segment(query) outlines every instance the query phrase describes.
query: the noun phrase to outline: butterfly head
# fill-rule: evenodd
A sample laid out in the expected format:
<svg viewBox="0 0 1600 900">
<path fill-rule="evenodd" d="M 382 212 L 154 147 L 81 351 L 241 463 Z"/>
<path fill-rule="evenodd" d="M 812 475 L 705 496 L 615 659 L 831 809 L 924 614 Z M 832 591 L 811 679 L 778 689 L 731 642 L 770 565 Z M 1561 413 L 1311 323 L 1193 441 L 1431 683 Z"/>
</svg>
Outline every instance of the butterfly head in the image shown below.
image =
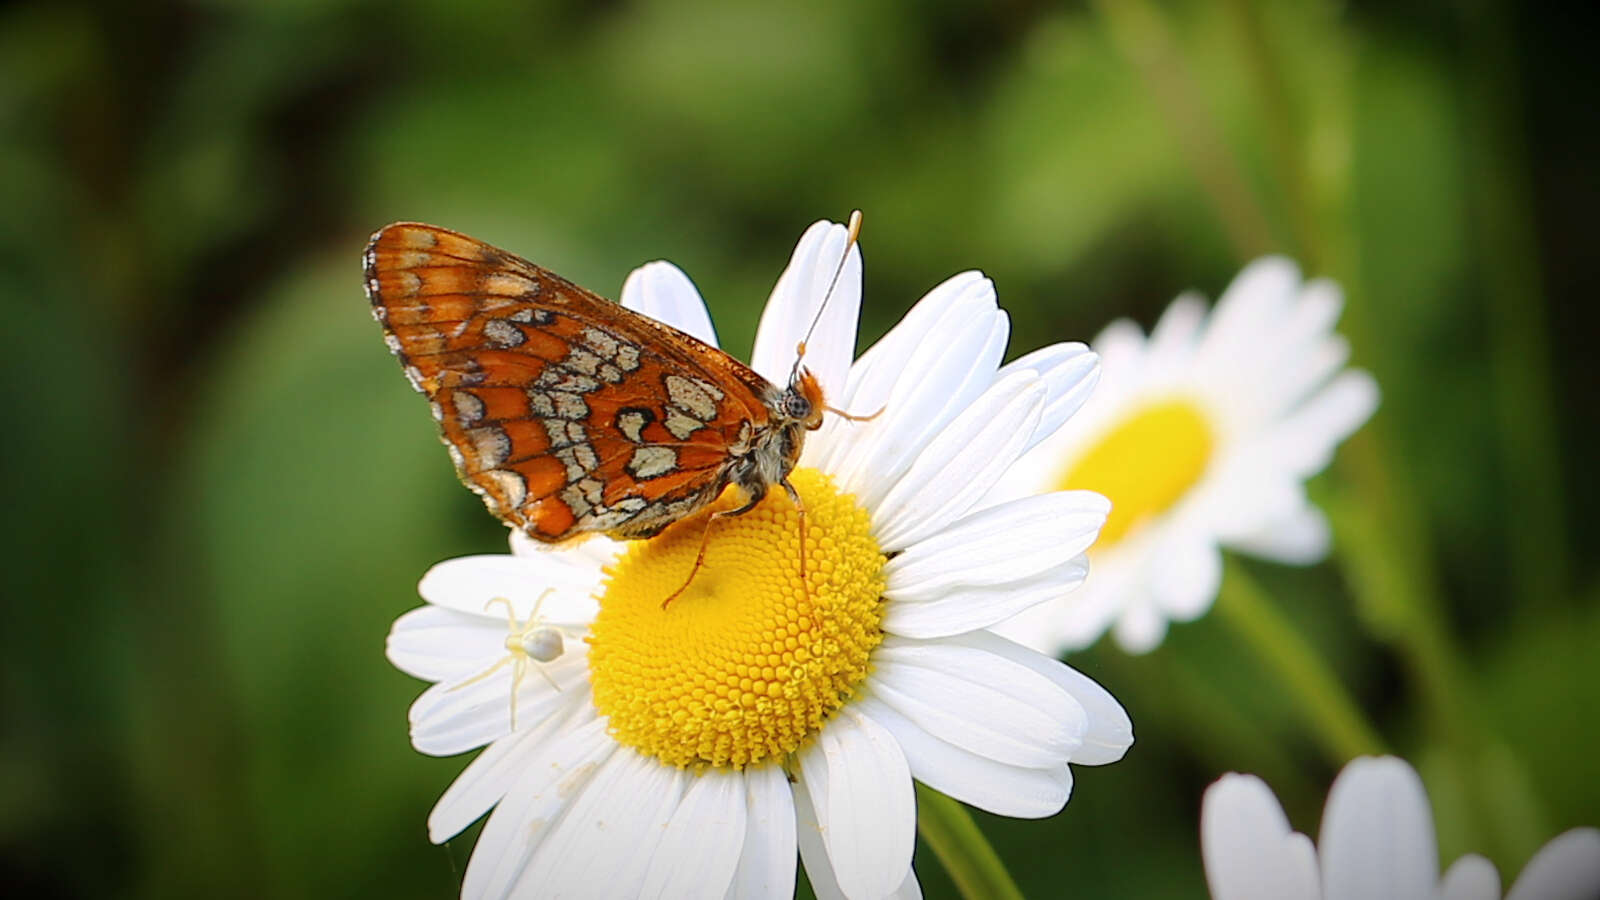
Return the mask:
<svg viewBox="0 0 1600 900">
<path fill-rule="evenodd" d="M 809 370 L 798 366 L 791 377 L 789 385 L 782 395 L 780 402 L 780 413 L 786 419 L 799 424 L 808 430 L 815 430 L 821 427 L 826 406 L 822 389 L 818 380 Z"/>
</svg>

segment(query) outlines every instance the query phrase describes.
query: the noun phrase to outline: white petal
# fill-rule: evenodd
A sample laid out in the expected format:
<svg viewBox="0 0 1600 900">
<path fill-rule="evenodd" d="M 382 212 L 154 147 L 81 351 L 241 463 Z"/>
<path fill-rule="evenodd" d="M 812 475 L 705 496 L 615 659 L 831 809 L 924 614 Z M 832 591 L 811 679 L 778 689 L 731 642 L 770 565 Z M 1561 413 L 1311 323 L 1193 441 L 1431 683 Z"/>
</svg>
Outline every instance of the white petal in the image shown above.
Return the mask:
<svg viewBox="0 0 1600 900">
<path fill-rule="evenodd" d="M 1165 615 L 1175 621 L 1190 621 L 1208 610 L 1216 598 L 1220 585 L 1222 562 L 1220 551 L 1206 535 L 1192 534 L 1176 534 L 1162 545 L 1159 560 L 1150 573 L 1147 581 L 1152 595 Z"/>
<path fill-rule="evenodd" d="M 693 776 L 628 748 L 621 748 L 598 767 L 593 777 L 558 820 L 548 826 L 548 832 L 528 864 L 512 884 L 511 893 L 516 896 L 585 897 L 600 895 L 623 897 L 638 896 L 655 849 L 662 840 L 683 795 L 687 780 Z M 683 859 L 682 865 L 697 865 L 695 860 Z"/>
<path fill-rule="evenodd" d="M 969 514 L 937 534 L 909 546 L 885 566 L 888 598 L 916 601 L 933 599 L 954 585 L 990 585 L 1016 581 L 1062 565 L 1085 552 L 1095 540 L 1111 506 L 1104 496 L 1086 491 L 1063 491 L 1024 498 Z"/>
<path fill-rule="evenodd" d="M 474 749 L 511 732 L 511 686 L 515 675 L 509 665 L 481 679 L 478 673 L 434 685 L 417 698 L 409 710 L 413 746 L 420 752 L 438 756 L 452 755 Z M 525 671 L 517 690 L 516 719 L 519 727 L 528 728 L 587 698 L 586 646 L 577 641 L 560 659 L 540 665 L 538 672 Z M 484 673 L 493 665 L 492 659 L 483 666 Z"/>
<path fill-rule="evenodd" d="M 523 622 L 538 604 L 540 619 L 559 625 L 586 626 L 598 610 L 592 595 L 601 578 L 600 568 L 584 559 L 552 555 L 537 559 L 522 556 L 499 554 L 454 558 L 431 567 L 418 584 L 418 592 L 431 603 L 469 613 L 492 616 L 504 623 L 504 606 L 493 602 L 496 597 L 510 601 L 517 619 Z"/>
<path fill-rule="evenodd" d="M 908 866 L 906 873 L 899 887 L 888 895 L 887 900 L 922 900 L 923 895 L 920 889 L 920 884 L 916 877 L 914 867 Z"/>
<path fill-rule="evenodd" d="M 1362 757 L 1348 764 L 1330 789 L 1318 842 L 1323 871 L 1323 887 L 1325 900 L 1410 900 L 1433 895 L 1440 867 L 1431 813 L 1421 779 L 1406 762 L 1392 757 Z"/>
<path fill-rule="evenodd" d="M 1036 768 L 1052 767 L 1067 762 L 1079 745 L 1088 725 L 1085 712 L 1070 694 L 1039 672 L 982 648 L 951 640 L 931 642 L 914 641 L 888 636 L 876 651 L 871 693 L 929 733 L 956 746 L 1009 765 Z"/>
<path fill-rule="evenodd" d="M 1231 548 L 1286 564 L 1309 565 L 1326 557 L 1331 543 L 1331 532 L 1328 522 L 1319 509 L 1307 503 L 1299 506 L 1295 511 L 1256 533 L 1231 539 L 1227 542 Z"/>
<path fill-rule="evenodd" d="M 538 748 L 557 734 L 572 727 L 568 716 L 553 716 L 535 728 L 526 728 L 494 741 L 459 774 L 436 803 L 428 818 L 429 839 L 436 844 L 449 840 L 493 807 L 510 789 L 538 753 Z"/>
<path fill-rule="evenodd" d="M 1145 352 L 1146 338 L 1137 324 L 1127 319 L 1118 319 L 1106 326 L 1091 342 L 1091 347 L 1101 358 L 1102 366 L 1107 378 L 1126 372 L 1137 371 Z"/>
<path fill-rule="evenodd" d="M 1048 389 L 1026 369 L 998 381 L 937 435 L 873 511 L 873 531 L 882 549 L 893 553 L 942 530 L 947 524 L 969 511 L 990 489 L 1027 444 L 1041 416 Z"/>
<path fill-rule="evenodd" d="M 1133 742 L 1131 721 L 1124 709 L 1107 690 L 1092 679 L 1061 662 L 990 632 L 980 631 L 947 639 L 942 643 L 955 643 L 984 650 L 1019 664 L 1047 678 L 1072 696 L 1087 717 L 1087 729 L 1082 733 L 1080 746 L 1073 752 L 1071 762 L 1076 764 L 1099 765 L 1119 761 Z"/>
<path fill-rule="evenodd" d="M 508 897 L 512 887 L 550 831 L 551 826 L 584 790 L 597 770 L 619 747 L 606 732 L 607 721 L 596 718 L 552 741 L 537 746 L 517 782 L 498 805 L 481 832 L 465 872 L 462 890 L 463 900 L 485 900 Z"/>
<path fill-rule="evenodd" d="M 910 866 L 915 842 L 915 802 L 911 776 L 903 753 L 889 731 L 848 705 L 821 731 L 813 745 L 799 752 L 802 775 L 807 784 L 834 877 L 843 893 L 852 898 L 883 897 L 898 888 Z"/>
<path fill-rule="evenodd" d="M 427 605 L 407 612 L 396 620 L 386 641 L 386 655 L 393 665 L 416 678 L 437 682 L 463 677 L 481 670 L 504 652 L 505 624 L 481 614 L 470 614 L 439 606 Z"/>
<path fill-rule="evenodd" d="M 796 835 L 795 792 L 781 766 L 772 764 L 745 770 L 746 806 L 746 829 L 736 872 L 725 896 L 729 900 L 789 900 L 795 893 L 797 840 Z"/>
<path fill-rule="evenodd" d="M 934 290 L 852 368 L 843 408 L 849 413 L 877 416 L 868 422 L 849 422 L 834 416 L 819 436 L 817 462 L 833 475 L 841 490 L 856 494 L 869 509 L 910 465 L 932 437 L 991 384 L 1009 336 L 1009 319 L 996 308 L 992 284 L 976 272 L 956 276 Z M 924 308 L 939 315 L 925 332 Z M 926 340 L 927 333 L 942 335 L 938 341 Z"/>
<path fill-rule="evenodd" d="M 1146 594 L 1134 594 L 1129 596 L 1112 629 L 1114 638 L 1121 649 L 1129 654 L 1138 655 L 1150 652 L 1160 645 L 1168 630 L 1168 618 L 1156 608 L 1154 601 Z"/>
<path fill-rule="evenodd" d="M 761 318 L 751 358 L 751 368 L 777 386 L 787 386 L 799 342 L 807 341 L 804 365 L 820 381 L 825 397 L 841 397 L 854 353 L 861 294 L 861 253 L 858 245 L 851 243 L 846 256 L 847 228 L 827 221 L 818 221 L 802 235 L 789 264 L 778 280 Z M 813 321 L 816 327 L 807 340 Z"/>
<path fill-rule="evenodd" d="M 802 774 L 795 782 L 793 792 L 797 825 L 797 843 L 801 860 L 804 863 L 807 879 L 817 900 L 848 900 L 838 884 L 825 844 L 821 819 L 816 810 L 816 805 L 824 802 L 827 787 L 825 767 L 820 774 L 821 780 L 813 784 Z"/>
<path fill-rule="evenodd" d="M 1192 292 L 1186 292 L 1173 301 L 1162 314 L 1150 334 L 1147 350 L 1152 357 L 1185 357 L 1192 352 L 1200 337 L 1207 315 L 1207 305 L 1201 296 Z"/>
<path fill-rule="evenodd" d="M 508 542 L 513 555 L 561 566 L 578 567 L 582 572 L 600 574 L 605 566 L 614 561 L 630 542 L 615 540 L 600 534 L 591 533 L 552 544 L 533 539 L 519 529 L 508 529 Z"/>
<path fill-rule="evenodd" d="M 1505 900 L 1589 900 L 1600 895 L 1600 831 L 1593 828 L 1576 828 L 1563 833 L 1545 845 L 1525 867 Z"/>
<path fill-rule="evenodd" d="M 1040 818 L 1053 815 L 1063 808 L 1070 796 L 1072 783 L 1069 767 L 1064 764 L 1047 768 L 1031 768 L 1007 765 L 968 751 L 935 737 L 877 698 L 868 696 L 855 701 L 861 710 L 892 733 L 904 752 L 913 778 L 953 798 L 994 814 L 1019 818 Z"/>
<path fill-rule="evenodd" d="M 1342 373 L 1276 427 L 1272 439 L 1280 464 L 1303 478 L 1325 469 L 1331 458 L 1334 447 L 1361 426 L 1377 409 L 1380 393 L 1375 381 L 1366 371 L 1350 370 Z"/>
<path fill-rule="evenodd" d="M 1004 366 L 1000 371 L 1000 377 L 1022 369 L 1031 369 L 1046 383 L 1048 398 L 1040 421 L 1026 448 L 1030 449 L 1057 432 L 1068 419 L 1081 408 L 1095 389 L 1101 377 L 1100 356 L 1081 343 L 1058 343 L 1033 351 Z"/>
<path fill-rule="evenodd" d="M 1469 854 L 1460 858 L 1447 869 L 1439 887 L 1438 895 L 1441 900 L 1500 900 L 1502 895 L 1500 882 L 1497 870 L 1489 860 L 1479 854 Z"/>
<path fill-rule="evenodd" d="M 1206 789 L 1202 805 L 1201 840 L 1206 877 L 1212 900 L 1315 900 L 1320 895 L 1315 850 L 1304 835 L 1293 832 L 1274 794 L 1258 777 L 1229 773 Z"/>
<path fill-rule="evenodd" d="M 1251 357 L 1239 350 L 1257 348 L 1263 327 L 1276 324 L 1286 312 L 1299 291 L 1300 275 L 1297 265 L 1284 257 L 1264 257 L 1254 261 L 1241 270 L 1219 299 L 1213 311 L 1199 353 L 1213 361 Z"/>
<path fill-rule="evenodd" d="M 1077 589 L 1084 581 L 1089 569 L 1088 556 L 1080 555 L 1058 566 L 1012 582 L 979 586 L 955 586 L 939 592 L 926 599 L 905 600 L 886 593 L 890 600 L 880 624 L 885 632 L 905 637 L 927 639 L 963 634 L 1011 619 L 1033 607 L 1059 599 Z"/>
<path fill-rule="evenodd" d="M 699 292 L 686 274 L 670 262 L 655 261 L 633 270 L 624 282 L 620 299 L 621 305 L 686 333 L 713 347 L 718 345 L 711 318 Z"/>
<path fill-rule="evenodd" d="M 663 898 L 716 895 L 727 890 L 733 879 L 746 835 L 747 796 L 744 773 L 730 771 L 710 770 L 687 776 L 689 786 L 655 850 L 639 896 Z"/>
</svg>

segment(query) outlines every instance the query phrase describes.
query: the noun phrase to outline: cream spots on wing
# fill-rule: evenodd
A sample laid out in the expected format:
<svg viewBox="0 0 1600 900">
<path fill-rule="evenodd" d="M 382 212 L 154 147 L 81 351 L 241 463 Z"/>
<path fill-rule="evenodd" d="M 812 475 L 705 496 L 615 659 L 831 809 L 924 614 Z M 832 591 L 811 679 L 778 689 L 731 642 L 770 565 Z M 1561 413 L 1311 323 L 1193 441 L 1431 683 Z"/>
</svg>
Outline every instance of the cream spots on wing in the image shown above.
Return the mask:
<svg viewBox="0 0 1600 900">
<path fill-rule="evenodd" d="M 644 479 L 652 478 L 675 470 L 677 466 L 677 453 L 670 448 L 661 446 L 645 446 L 636 449 L 627 466 L 629 472 L 637 478 Z"/>
</svg>

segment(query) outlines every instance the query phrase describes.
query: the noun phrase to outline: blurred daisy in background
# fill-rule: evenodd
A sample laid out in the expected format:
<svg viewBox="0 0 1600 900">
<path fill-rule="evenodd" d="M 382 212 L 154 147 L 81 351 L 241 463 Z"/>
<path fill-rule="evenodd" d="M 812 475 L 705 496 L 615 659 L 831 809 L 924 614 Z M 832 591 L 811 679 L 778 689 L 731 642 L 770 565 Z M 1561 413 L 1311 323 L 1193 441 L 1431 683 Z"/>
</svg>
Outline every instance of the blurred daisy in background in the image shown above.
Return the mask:
<svg viewBox="0 0 1600 900">
<path fill-rule="evenodd" d="M 1329 524 L 1305 496 L 1304 481 L 1328 465 L 1335 447 L 1370 417 L 1378 404 L 1378 388 L 1367 372 L 1345 368 L 1349 346 L 1332 330 L 1343 306 L 1339 287 L 1327 280 L 1302 281 L 1297 267 L 1287 259 L 1268 256 L 1245 267 L 1209 314 L 1200 296 L 1183 295 L 1168 308 L 1148 337 L 1131 321 L 1120 320 L 1107 327 L 1091 344 L 1102 357 L 1102 382 L 1068 429 L 1057 431 L 1013 467 L 997 497 L 1016 497 L 1039 491 L 1088 489 L 1109 497 L 1112 511 L 1090 555 L 1094 572 L 1082 590 L 1036 606 L 994 630 L 1051 655 L 1089 645 L 1110 627 L 1123 649 L 1145 653 L 1161 643 L 1169 621 L 1189 621 L 1208 611 L 1219 589 L 1223 546 L 1279 562 L 1304 564 L 1322 560 L 1329 547 Z"/>
<path fill-rule="evenodd" d="M 1491 861 L 1472 853 L 1451 864 L 1441 879 L 1433 819 L 1422 780 L 1407 762 L 1393 757 L 1361 757 L 1348 764 L 1330 789 L 1316 846 L 1303 834 L 1294 832 L 1270 788 L 1256 776 L 1228 774 L 1207 789 L 1202 805 L 1201 840 L 1206 877 L 1213 900 L 1495 900 L 1502 896 L 1499 876 Z M 1578 827 L 1551 840 L 1524 867 L 1506 900 L 1592 900 L 1600 895 L 1600 830 Z"/>
<path fill-rule="evenodd" d="M 441 797 L 428 821 L 431 840 L 445 842 L 492 808 L 464 875 L 463 895 L 792 897 L 798 854 L 819 897 L 916 896 L 914 779 L 963 802 L 1000 815 L 1043 818 L 1062 809 L 1072 788 L 1071 764 L 1105 765 L 1120 758 L 1133 741 L 1130 720 L 1110 693 L 1073 669 L 983 629 L 1026 607 L 1076 588 L 1109 505 L 1089 492 L 1055 492 L 979 508 L 1009 465 L 1077 410 L 1098 375 L 1096 356 L 1080 344 L 1060 344 L 1002 368 L 1009 327 L 986 277 L 966 272 L 937 287 L 852 366 L 861 260 L 842 227 L 822 221 L 805 233 L 763 316 L 752 367 L 778 384 L 836 272 L 842 272 L 805 358 L 834 406 L 854 412 L 883 412 L 865 423 L 832 419 L 809 439 L 793 479 L 809 518 L 802 580 L 799 518 L 781 490 L 747 514 L 717 522 L 702 569 L 666 609 L 663 605 L 692 568 L 706 513 L 691 517 L 647 541 L 540 545 L 513 531 L 512 554 L 454 559 L 430 569 L 418 588 L 428 604 L 397 619 L 387 649 L 396 667 L 434 684 L 410 708 L 412 743 L 424 754 L 449 755 L 487 746 Z M 629 277 L 621 302 L 708 340 L 715 340 L 702 300 L 679 269 L 655 262 Z"/>
</svg>

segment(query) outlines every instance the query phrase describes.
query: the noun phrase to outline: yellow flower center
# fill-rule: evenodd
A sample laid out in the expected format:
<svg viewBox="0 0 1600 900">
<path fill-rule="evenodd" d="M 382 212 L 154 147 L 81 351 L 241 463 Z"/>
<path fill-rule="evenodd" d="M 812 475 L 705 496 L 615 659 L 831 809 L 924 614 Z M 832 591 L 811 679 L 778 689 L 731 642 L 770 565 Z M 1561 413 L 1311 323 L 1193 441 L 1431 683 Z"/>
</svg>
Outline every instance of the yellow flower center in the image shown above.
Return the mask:
<svg viewBox="0 0 1600 900">
<path fill-rule="evenodd" d="M 1153 403 L 1131 413 L 1071 465 L 1061 480 L 1060 489 L 1088 489 L 1109 497 L 1113 506 L 1094 549 L 1103 550 L 1123 539 L 1141 523 L 1170 509 L 1203 477 L 1213 451 L 1214 435 L 1208 418 L 1193 401 L 1176 398 Z"/>
<path fill-rule="evenodd" d="M 882 639 L 880 624 L 885 559 L 870 531 L 870 518 L 852 496 L 839 493 L 826 476 L 814 470 L 797 470 L 789 477 L 804 502 L 808 523 L 802 579 L 799 515 L 781 488 L 748 513 L 715 521 L 703 564 L 685 590 L 663 610 L 662 603 L 689 578 L 710 511 L 736 507 L 743 497 L 732 487 L 707 510 L 678 523 L 648 541 L 634 542 L 607 571 L 608 578 L 588 640 L 594 704 L 608 719 L 614 739 L 675 766 L 742 766 L 782 759 L 802 746 L 847 699 L 870 671 L 870 653 Z"/>
</svg>

